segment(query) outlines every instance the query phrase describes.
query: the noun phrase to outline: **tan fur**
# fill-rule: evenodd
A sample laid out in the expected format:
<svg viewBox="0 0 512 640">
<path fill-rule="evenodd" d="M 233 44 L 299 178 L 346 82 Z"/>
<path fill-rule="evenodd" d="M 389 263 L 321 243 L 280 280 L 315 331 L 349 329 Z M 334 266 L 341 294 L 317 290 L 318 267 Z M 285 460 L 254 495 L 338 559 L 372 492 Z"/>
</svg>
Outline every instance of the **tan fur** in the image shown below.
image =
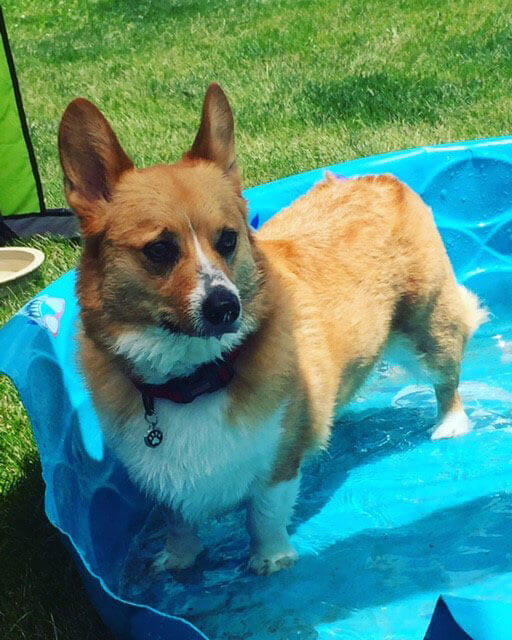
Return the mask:
<svg viewBox="0 0 512 640">
<path fill-rule="evenodd" d="M 250 261 L 264 283 L 252 304 L 260 328 L 249 338 L 237 365 L 238 373 L 231 387 L 230 419 L 235 425 L 240 415 L 258 422 L 274 411 L 286 396 L 292 395 L 282 456 L 277 464 L 276 478 L 293 475 L 308 446 L 327 443 L 336 406 L 347 402 L 366 377 L 394 329 L 408 334 L 448 389 L 443 411 L 459 401 L 452 397 L 464 344 L 483 318 L 475 297 L 456 285 L 453 272 L 430 211 L 416 194 L 390 175 L 370 176 L 342 181 L 327 173 L 325 181 L 270 220 L 254 238 L 245 223 L 245 206 L 240 193 L 228 123 L 220 133 L 228 138 L 228 149 L 219 160 L 231 178 L 225 182 L 215 160 L 223 144 L 209 151 L 207 139 L 212 125 L 206 97 L 202 124 L 195 142 L 180 164 L 135 170 L 122 151 L 115 190 L 109 202 L 97 201 L 93 219 L 90 201 L 68 190 L 69 201 L 85 223 L 86 240 L 79 286 L 83 314 L 101 307 L 97 285 L 100 278 L 121 280 L 132 305 L 122 301 L 131 315 L 130 321 L 150 322 L 158 306 L 189 331 L 182 304 L 193 285 L 196 261 L 189 228 L 192 224 L 208 257 L 237 282 L 235 265 L 231 268 L 212 250 L 211 241 L 216 229 L 227 223 L 244 229 L 243 243 L 238 249 L 238 266 Z M 97 401 L 103 406 L 126 414 L 130 406 L 124 399 L 130 383 L 119 384 L 118 363 L 94 347 L 94 338 L 84 344 L 85 368 L 92 379 L 104 371 L 105 383 L 96 391 Z M 140 267 L 139 249 L 159 235 L 164 229 L 180 235 L 184 258 L 168 278 L 154 278 Z M 90 229 L 101 229 L 114 259 L 111 274 L 100 274 L 91 248 Z M 101 123 L 116 152 L 119 146 L 110 126 Z M 83 127 L 87 103 L 79 101 Z M 105 328 L 100 320 L 91 330 L 101 333 Z M 109 332 L 121 331 L 110 319 Z M 70 125 L 65 117 L 61 139 Z M 258 276 L 250 268 L 249 283 Z M 290 469 L 286 469 L 286 456 L 290 456 Z M 63 161 L 65 172 L 71 162 Z"/>
<path fill-rule="evenodd" d="M 281 445 L 274 463 L 272 482 L 277 484 L 295 478 L 306 451 L 327 444 L 336 408 L 348 401 L 363 381 L 395 332 L 408 336 L 432 372 L 441 417 L 462 407 L 457 390 L 461 360 L 466 342 L 485 317 L 475 296 L 456 284 L 454 273 L 430 211 L 416 194 L 392 175 L 368 176 L 342 181 L 327 173 L 325 180 L 269 221 L 257 235 L 249 229 L 235 160 L 233 120 L 228 101 L 218 86 L 212 84 L 206 96 L 200 128 L 193 145 L 179 163 L 135 170 L 107 122 L 94 106 L 82 99 L 72 102 L 63 117 L 59 138 L 68 201 L 81 220 L 85 243 L 77 287 L 82 311 L 82 363 L 97 406 L 121 429 L 128 418 L 140 411 L 140 399 L 131 381 L 131 364 L 113 351 L 116 338 L 129 329 L 158 325 L 163 316 L 188 335 L 195 335 L 187 309 L 187 300 L 197 284 L 200 246 L 202 254 L 237 286 L 249 330 L 236 365 L 236 375 L 228 389 L 229 397 L 226 419 L 234 428 L 251 422 L 255 428 L 286 404 Z M 180 246 L 180 260 L 174 268 L 162 272 L 147 263 L 142 249 L 164 233 L 172 234 Z M 224 260 L 213 247 L 221 229 L 226 226 L 239 232 L 235 256 Z"/>
<path fill-rule="evenodd" d="M 302 384 L 306 394 L 312 441 L 324 443 L 328 440 L 333 415 L 337 405 L 346 403 L 364 379 L 381 353 L 393 331 L 406 333 L 413 341 L 419 354 L 425 354 L 428 364 L 441 379 L 437 388 L 442 400 L 442 414 L 460 404 L 456 390 L 462 352 L 467 339 L 481 319 L 474 297 L 456 284 L 450 263 L 430 211 L 416 194 L 392 176 L 370 176 L 342 181 L 328 175 L 325 180 L 288 208 L 272 218 L 258 234 L 258 244 L 277 270 L 290 298 L 295 322 L 293 329 Z"/>
</svg>

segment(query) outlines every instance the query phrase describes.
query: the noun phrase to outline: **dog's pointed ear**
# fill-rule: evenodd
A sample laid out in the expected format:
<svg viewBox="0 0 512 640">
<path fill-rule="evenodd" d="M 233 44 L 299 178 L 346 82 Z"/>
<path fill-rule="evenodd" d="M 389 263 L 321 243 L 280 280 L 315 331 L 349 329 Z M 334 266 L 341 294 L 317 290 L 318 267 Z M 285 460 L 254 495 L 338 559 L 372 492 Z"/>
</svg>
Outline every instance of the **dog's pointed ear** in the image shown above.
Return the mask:
<svg viewBox="0 0 512 640">
<path fill-rule="evenodd" d="M 192 147 L 184 156 L 185 159 L 193 159 L 197 158 L 212 161 L 218 165 L 232 181 L 239 192 L 241 192 L 241 181 L 236 161 L 234 126 L 233 114 L 227 98 L 220 86 L 214 83 L 209 86 L 205 96 L 200 126 Z"/>
<path fill-rule="evenodd" d="M 84 235 L 91 235 L 99 232 L 104 228 L 103 209 L 102 204 L 111 200 L 116 183 L 125 171 L 133 169 L 133 163 L 121 147 L 110 125 L 100 111 L 87 99 L 77 98 L 69 104 L 61 120 L 58 139 L 60 158 L 64 176 L 66 197 L 69 204 L 79 217 Z"/>
</svg>

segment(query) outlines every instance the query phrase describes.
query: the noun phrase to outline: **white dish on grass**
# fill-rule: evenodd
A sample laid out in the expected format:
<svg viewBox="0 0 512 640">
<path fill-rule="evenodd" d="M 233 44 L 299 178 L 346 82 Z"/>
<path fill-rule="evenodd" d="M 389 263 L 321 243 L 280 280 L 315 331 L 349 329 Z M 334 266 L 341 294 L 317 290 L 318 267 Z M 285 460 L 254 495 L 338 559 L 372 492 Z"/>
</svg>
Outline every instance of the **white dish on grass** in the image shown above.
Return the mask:
<svg viewBox="0 0 512 640">
<path fill-rule="evenodd" d="M 0 250 L 0 284 L 12 281 L 30 273 L 40 266 L 45 257 L 42 251 L 33 248 L 25 247 L 2 247 Z"/>
</svg>

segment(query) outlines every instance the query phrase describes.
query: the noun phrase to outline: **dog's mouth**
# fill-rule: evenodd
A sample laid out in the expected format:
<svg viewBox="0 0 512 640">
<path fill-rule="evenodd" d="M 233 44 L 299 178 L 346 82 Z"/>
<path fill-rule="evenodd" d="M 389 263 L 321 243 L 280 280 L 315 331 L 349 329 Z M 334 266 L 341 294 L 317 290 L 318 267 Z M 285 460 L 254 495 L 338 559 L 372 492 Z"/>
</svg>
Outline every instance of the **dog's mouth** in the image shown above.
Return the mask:
<svg viewBox="0 0 512 640">
<path fill-rule="evenodd" d="M 168 332 L 173 335 L 177 335 L 200 338 L 215 338 L 220 339 L 227 334 L 234 334 L 238 332 L 240 328 L 240 322 L 238 321 L 230 323 L 212 324 L 204 322 L 197 329 L 191 330 L 181 327 L 171 320 L 165 318 L 161 318 L 159 326 Z"/>
<path fill-rule="evenodd" d="M 236 322 L 211 325 L 204 323 L 199 336 L 205 338 L 212 337 L 220 339 L 227 334 L 234 334 L 238 332 L 240 328 L 240 322 Z"/>
<path fill-rule="evenodd" d="M 192 333 L 184 330 L 174 322 L 165 318 L 161 318 L 160 321 L 159 326 L 167 331 L 172 334 L 179 335 L 185 335 L 192 336 Z"/>
</svg>

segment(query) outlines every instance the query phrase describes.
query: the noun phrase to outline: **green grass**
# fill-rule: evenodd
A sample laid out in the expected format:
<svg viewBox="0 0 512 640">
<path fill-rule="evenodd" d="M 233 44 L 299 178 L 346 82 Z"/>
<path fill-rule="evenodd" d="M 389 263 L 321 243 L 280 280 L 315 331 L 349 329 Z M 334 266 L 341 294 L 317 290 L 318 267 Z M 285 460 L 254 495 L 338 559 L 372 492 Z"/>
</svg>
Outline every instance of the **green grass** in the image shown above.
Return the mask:
<svg viewBox="0 0 512 640">
<path fill-rule="evenodd" d="M 81 94 L 95 101 L 111 121 L 128 153 L 138 165 L 177 160 L 193 139 L 204 92 L 209 82 L 218 81 L 227 91 L 235 113 L 240 164 L 248 186 L 331 163 L 407 147 L 506 134 L 512 129 L 512 3 L 504 0 L 346 0 L 151 0 L 65 0 L 4 0 L 3 7 L 49 207 L 64 206 L 56 147 L 57 123 L 68 101 Z M 38 457 L 28 421 L 11 384 L 2 379 L 0 391 L 0 638 L 87 640 L 108 637 L 80 589 L 79 580 L 60 541 L 44 517 Z M 79 248 L 66 241 L 34 238 L 29 244 L 43 249 L 48 259 L 38 272 L 19 283 L 0 289 L 0 325 L 34 294 L 76 263 Z"/>
</svg>

